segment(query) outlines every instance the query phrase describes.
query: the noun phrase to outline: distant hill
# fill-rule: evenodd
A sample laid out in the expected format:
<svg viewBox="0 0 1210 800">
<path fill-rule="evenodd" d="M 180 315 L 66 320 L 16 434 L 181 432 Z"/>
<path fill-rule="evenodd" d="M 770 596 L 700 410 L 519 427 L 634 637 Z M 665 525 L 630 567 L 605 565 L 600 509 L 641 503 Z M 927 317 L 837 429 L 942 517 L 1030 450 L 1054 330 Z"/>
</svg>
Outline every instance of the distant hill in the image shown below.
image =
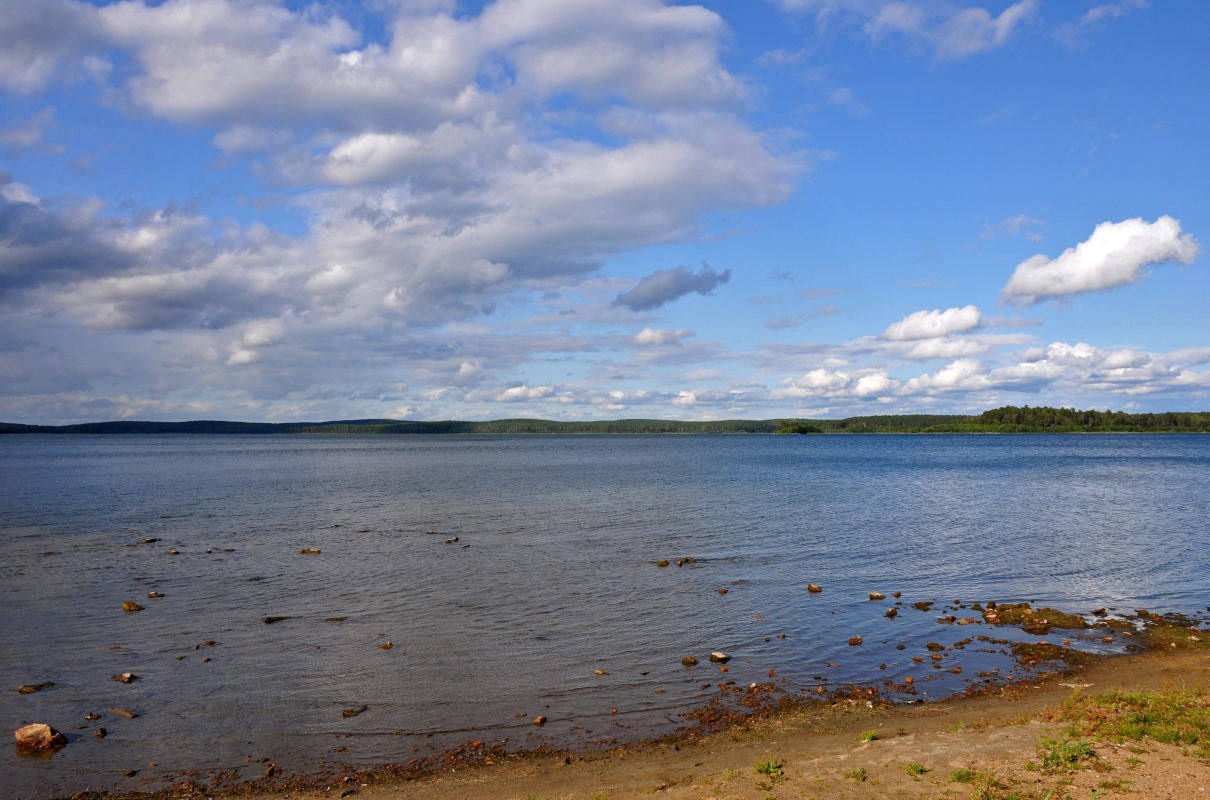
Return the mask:
<svg viewBox="0 0 1210 800">
<path fill-rule="evenodd" d="M 39 433 L 62 434 L 299 434 L 311 435 L 358 434 L 747 434 L 759 433 L 808 434 L 860 433 L 1051 433 L 1090 432 L 1210 432 L 1210 412 L 1176 412 L 1133 414 L 1124 412 L 1007 406 L 974 415 L 928 415 L 924 414 L 859 416 L 835 420 L 811 419 L 729 420 L 699 422 L 652 419 L 628 419 L 605 421 L 562 421 L 520 418 L 485 421 L 408 421 L 372 419 L 319 422 L 267 423 L 204 420 L 180 422 L 118 421 L 46 426 L 0 423 L 0 434 Z"/>
</svg>

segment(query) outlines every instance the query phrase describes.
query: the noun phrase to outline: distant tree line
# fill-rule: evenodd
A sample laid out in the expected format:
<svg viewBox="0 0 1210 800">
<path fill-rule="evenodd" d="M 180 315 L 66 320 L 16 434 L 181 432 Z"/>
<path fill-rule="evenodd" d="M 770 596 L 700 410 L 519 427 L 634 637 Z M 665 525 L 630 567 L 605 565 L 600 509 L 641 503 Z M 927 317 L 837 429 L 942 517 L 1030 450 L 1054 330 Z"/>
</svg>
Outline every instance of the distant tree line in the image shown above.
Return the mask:
<svg viewBox="0 0 1210 800">
<path fill-rule="evenodd" d="M 1177 412 L 1130 414 L 1118 411 L 1075 410 L 1066 408 L 1005 406 L 975 415 L 883 415 L 851 417 L 837 420 L 801 419 L 693 421 L 634 419 L 577 422 L 521 418 L 486 421 L 403 421 L 378 419 L 288 423 L 254 423 L 222 421 L 155 422 L 147 421 L 116 421 L 57 426 L 43 426 L 0 423 L 0 433 L 147 434 L 405 434 L 740 434 L 763 433 L 793 434 L 836 433 L 1027 433 L 1098 432 L 1210 432 L 1210 412 Z"/>
<path fill-rule="evenodd" d="M 1004 433 L 1027 432 L 1210 432 L 1210 412 L 1173 412 L 1132 414 L 1120 411 L 1079 410 L 1067 408 L 1016 406 L 1006 406 L 986 411 L 964 423 L 933 426 L 931 431 L 940 432 L 944 429 L 952 429 L 958 432 L 987 432 Z"/>
</svg>

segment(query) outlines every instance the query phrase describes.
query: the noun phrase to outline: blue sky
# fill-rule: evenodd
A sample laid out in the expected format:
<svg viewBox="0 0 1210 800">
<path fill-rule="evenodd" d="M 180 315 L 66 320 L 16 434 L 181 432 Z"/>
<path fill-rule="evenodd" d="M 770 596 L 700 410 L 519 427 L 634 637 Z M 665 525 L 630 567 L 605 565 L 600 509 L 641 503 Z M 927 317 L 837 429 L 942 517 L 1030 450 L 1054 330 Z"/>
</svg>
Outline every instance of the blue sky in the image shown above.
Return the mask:
<svg viewBox="0 0 1210 800">
<path fill-rule="evenodd" d="M 657 0 L 368 0 L 364 2 L 0 0 L 0 420 L 45 423 L 108 419 L 560 418 L 754 418 L 974 412 L 1008 403 L 1153 411 L 1210 409 L 1210 279 L 1202 242 L 1209 236 L 1210 4 L 1187 2 L 757 0 L 679 4 Z"/>
</svg>

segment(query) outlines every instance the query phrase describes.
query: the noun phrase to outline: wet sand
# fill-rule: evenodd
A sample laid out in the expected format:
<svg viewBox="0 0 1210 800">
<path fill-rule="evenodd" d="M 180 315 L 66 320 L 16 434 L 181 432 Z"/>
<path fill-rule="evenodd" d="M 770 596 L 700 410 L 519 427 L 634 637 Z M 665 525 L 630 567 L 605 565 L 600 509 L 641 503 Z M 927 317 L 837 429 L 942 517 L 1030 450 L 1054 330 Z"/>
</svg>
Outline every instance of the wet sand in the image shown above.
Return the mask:
<svg viewBox="0 0 1210 800">
<path fill-rule="evenodd" d="M 1110 691 L 1207 690 L 1210 686 L 1210 635 L 1193 638 L 1182 633 L 1176 649 L 1169 643 L 1148 652 L 1102 658 L 1064 673 L 1051 673 L 976 694 L 931 703 L 906 705 L 863 699 L 858 691 L 824 702 L 804 703 L 765 712 L 706 735 L 691 733 L 649 744 L 604 752 L 479 756 L 464 751 L 445 767 L 420 776 L 342 775 L 320 785 L 303 786 L 279 775 L 219 792 L 192 787 L 156 793 L 158 798 L 262 795 L 279 799 L 442 800 L 461 798 L 548 800 L 567 798 L 818 798 L 1009 798 L 1080 797 L 1187 798 L 1210 797 L 1210 763 L 1191 757 L 1179 746 L 1154 742 L 1096 743 L 1096 767 L 1054 775 L 1025 768 L 1037 756 L 1042 736 L 1060 736 L 1067 726 L 1047 717 L 1077 690 L 1092 696 Z M 955 769 L 972 769 L 999 782 L 988 789 L 952 780 Z M 776 781 L 755 768 L 768 761 L 778 766 Z M 908 764 L 921 765 L 923 772 L 909 774 Z"/>
</svg>

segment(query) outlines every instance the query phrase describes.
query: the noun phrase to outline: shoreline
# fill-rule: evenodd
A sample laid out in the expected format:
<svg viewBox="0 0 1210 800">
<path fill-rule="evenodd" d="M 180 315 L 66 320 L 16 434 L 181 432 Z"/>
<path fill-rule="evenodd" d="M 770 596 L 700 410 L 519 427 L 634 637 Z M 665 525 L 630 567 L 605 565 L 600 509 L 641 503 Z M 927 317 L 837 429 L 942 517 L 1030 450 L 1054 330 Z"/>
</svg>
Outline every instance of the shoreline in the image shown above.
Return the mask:
<svg viewBox="0 0 1210 800">
<path fill-rule="evenodd" d="M 358 800 L 447 800 L 451 798 L 546 798 L 646 797 L 656 793 L 671 797 L 751 797 L 762 800 L 777 794 L 750 793 L 754 763 L 778 763 L 786 776 L 795 771 L 788 766 L 806 760 L 826 774 L 825 766 L 868 761 L 881 751 L 909 759 L 915 743 L 934 760 L 946 758 L 948 743 L 958 752 L 979 753 L 994 740 L 1014 739 L 1017 751 L 1060 727 L 1038 721 L 1077 692 L 1191 690 L 1205 694 L 1210 687 L 1210 636 L 1185 617 L 1147 622 L 1144 637 L 1148 648 L 1136 653 L 1078 656 L 1067 662 L 1055 651 L 1021 659 L 1038 671 L 1027 678 L 1002 677 L 939 700 L 897 703 L 882 699 L 874 686 L 838 687 L 825 698 L 790 698 L 771 684 L 736 687 L 685 716 L 693 722 L 672 734 L 603 749 L 547 747 L 509 752 L 470 740 L 430 758 L 360 770 L 336 765 L 304 774 L 282 774 L 274 764 L 263 765 L 263 777 L 242 780 L 233 771 L 204 782 L 198 774 L 155 790 L 88 790 L 60 796 L 80 800 L 176 800 L 201 797 L 220 798 L 268 797 L 313 800 L 358 796 Z M 928 785 L 916 774 L 913 783 L 886 794 L 887 782 L 899 777 L 893 770 L 866 787 L 873 765 L 853 767 L 848 778 L 821 787 L 818 775 L 805 783 L 814 798 L 906 797 L 915 784 Z M 978 764 L 969 767 L 994 781 L 996 769 L 1006 766 L 1002 757 Z M 950 742 L 955 731 L 964 731 L 965 743 Z M 1210 788 L 1210 761 L 1200 762 Z M 938 773 L 943 769 L 915 764 Z"/>
</svg>

